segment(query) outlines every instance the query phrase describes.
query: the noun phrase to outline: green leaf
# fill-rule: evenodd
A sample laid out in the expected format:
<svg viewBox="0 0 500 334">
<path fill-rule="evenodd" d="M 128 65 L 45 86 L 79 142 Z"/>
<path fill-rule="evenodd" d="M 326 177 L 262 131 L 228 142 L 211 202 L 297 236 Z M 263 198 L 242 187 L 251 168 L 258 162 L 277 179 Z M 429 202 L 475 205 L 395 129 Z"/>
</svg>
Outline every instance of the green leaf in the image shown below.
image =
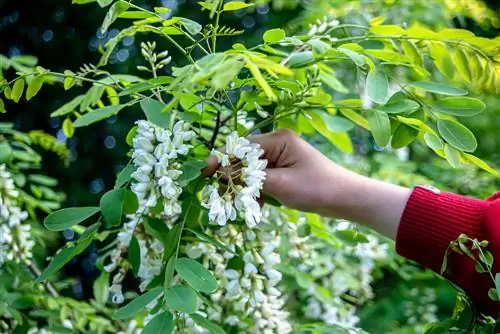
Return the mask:
<svg viewBox="0 0 500 334">
<path fill-rule="evenodd" d="M 119 225 L 122 220 L 122 216 L 126 213 L 133 213 L 138 207 L 137 197 L 130 190 L 123 188 L 109 190 L 101 199 L 100 203 L 100 207 L 102 214 L 104 218 L 106 227 L 110 227 Z"/>
<path fill-rule="evenodd" d="M 448 144 L 444 144 L 444 151 L 446 159 L 450 165 L 454 168 L 458 168 L 460 165 L 460 152 Z"/>
<path fill-rule="evenodd" d="M 38 93 L 38 92 L 41 88 L 44 82 L 45 76 L 44 74 L 42 74 L 35 76 L 28 84 L 28 86 L 26 92 L 26 98 L 28 101 Z"/>
<path fill-rule="evenodd" d="M 450 52 L 446 46 L 443 42 L 431 41 L 430 44 L 430 54 L 436 66 L 442 74 L 449 78 L 453 78 L 455 67 L 453 66 L 453 62 L 450 56 Z"/>
<path fill-rule="evenodd" d="M 74 257 L 77 255 L 77 247 L 66 247 L 56 254 L 50 263 L 43 271 L 39 277 L 38 276 L 34 283 L 39 283 L 58 272 L 58 271 Z"/>
<path fill-rule="evenodd" d="M 101 34 L 105 34 L 111 24 L 117 19 L 119 15 L 128 10 L 129 6 L 127 3 L 119 2 L 115 2 L 110 8 L 102 24 L 101 29 Z"/>
<path fill-rule="evenodd" d="M 74 111 L 79 106 L 83 99 L 84 99 L 85 95 L 79 95 L 53 112 L 51 113 L 50 117 L 54 117 L 61 116 L 68 114 Z"/>
<path fill-rule="evenodd" d="M 133 126 L 129 131 L 127 134 L 126 138 L 126 142 L 129 146 L 133 146 L 133 140 L 137 132 L 138 126 Z"/>
<path fill-rule="evenodd" d="M 368 240 L 366 236 L 358 231 L 357 231 L 353 229 L 348 229 L 344 230 L 339 230 L 335 232 L 335 236 L 344 242 L 350 244 L 366 243 Z"/>
<path fill-rule="evenodd" d="M 454 63 L 462 77 L 468 82 L 471 82 L 472 78 L 472 72 L 469 63 L 469 61 L 465 52 L 463 48 L 457 47 L 455 50 L 453 57 Z"/>
<path fill-rule="evenodd" d="M 172 332 L 174 328 L 174 321 L 172 313 L 168 311 L 165 311 L 152 318 L 144 328 L 142 332 L 144 334 L 168 334 Z"/>
<path fill-rule="evenodd" d="M 440 138 L 431 134 L 427 133 L 424 134 L 424 139 L 428 147 L 429 147 L 435 151 L 439 151 L 443 149 L 443 146 L 444 144 Z"/>
<path fill-rule="evenodd" d="M 293 53 L 288 62 L 288 66 L 291 68 L 298 68 L 305 67 L 315 62 L 314 54 L 310 51 L 302 51 L 297 53 Z"/>
<path fill-rule="evenodd" d="M 457 116 L 468 117 L 476 115 L 482 112 L 486 109 L 486 105 L 480 100 L 474 98 L 468 97 L 448 97 L 434 102 L 431 106 L 431 108 L 437 111 L 448 114 Z"/>
<path fill-rule="evenodd" d="M 440 83 L 432 82 L 420 81 L 415 82 L 408 83 L 408 86 L 415 87 L 429 92 L 443 95 L 454 96 L 458 96 L 467 95 L 467 91 L 463 89 L 456 87 Z"/>
<path fill-rule="evenodd" d="M 41 174 L 32 174 L 28 175 L 28 180 L 32 182 L 38 183 L 45 186 L 49 187 L 53 187 L 57 185 L 58 183 L 57 179 Z"/>
<path fill-rule="evenodd" d="M 192 313 L 196 312 L 197 308 L 197 295 L 193 288 L 176 285 L 168 290 L 166 293 L 166 303 L 169 308 L 173 310 L 185 313 Z"/>
<path fill-rule="evenodd" d="M 214 246 L 227 252 L 235 254 L 234 251 L 211 236 L 207 234 L 200 230 L 198 230 L 186 228 L 186 230 L 194 234 L 200 241 L 212 244 Z"/>
<path fill-rule="evenodd" d="M 406 40 L 402 40 L 401 43 L 402 48 L 405 55 L 411 59 L 412 59 L 413 63 L 418 66 L 422 66 L 423 62 L 423 58 L 417 47 L 412 41 Z"/>
<path fill-rule="evenodd" d="M 255 4 L 249 4 L 239 1 L 232 1 L 234 2 L 229 2 L 223 5 L 223 11 L 233 11 L 250 7 L 254 5 Z"/>
<path fill-rule="evenodd" d="M 128 249 L 128 257 L 130 264 L 131 264 L 134 275 L 137 277 L 139 271 L 141 260 L 141 253 L 139 243 L 136 237 L 133 235 L 130 242 Z"/>
<path fill-rule="evenodd" d="M 23 93 L 25 85 L 25 83 L 24 79 L 21 78 L 16 80 L 13 86 L 11 94 L 11 97 L 14 102 L 18 103 Z"/>
<path fill-rule="evenodd" d="M 497 299 L 500 300 L 500 273 L 496 273 L 495 276 L 495 287 L 497 295 Z"/>
<path fill-rule="evenodd" d="M 0 113 L 6 113 L 5 105 L 3 100 L 1 98 L 0 100 Z"/>
<path fill-rule="evenodd" d="M 462 151 L 469 152 L 473 152 L 477 147 L 477 143 L 476 139 L 471 131 L 463 125 L 455 121 L 451 120 L 438 120 L 437 124 L 438 130 L 442 137 L 451 145 L 457 149 Z"/>
<path fill-rule="evenodd" d="M 368 111 L 367 118 L 368 124 L 377 145 L 382 147 L 386 146 L 389 142 L 391 134 L 391 127 L 389 118 L 387 114 L 381 111 L 376 110 Z"/>
<path fill-rule="evenodd" d="M 366 61 L 364 57 L 359 53 L 355 51 L 345 48 L 340 47 L 340 48 L 336 49 L 340 52 L 344 54 L 349 58 L 359 67 L 363 67 L 366 63 Z"/>
<path fill-rule="evenodd" d="M 64 73 L 66 76 L 63 83 L 63 86 L 65 90 L 68 90 L 73 87 L 76 82 L 76 78 L 73 76 L 75 75 L 72 71 L 68 70 L 65 70 Z"/>
<path fill-rule="evenodd" d="M 415 111 L 419 109 L 421 107 L 420 106 L 416 101 L 408 99 L 403 99 L 381 106 L 377 106 L 376 109 L 380 111 L 382 111 L 389 114 L 410 113 Z"/>
<path fill-rule="evenodd" d="M 182 186 L 186 185 L 191 181 L 197 178 L 201 175 L 201 170 L 207 166 L 207 165 L 206 161 L 198 160 L 188 160 L 183 164 L 182 169 L 182 173 L 177 180 L 178 183 Z"/>
<path fill-rule="evenodd" d="M 500 295 L 500 292 L 495 288 L 490 288 L 488 291 L 488 295 L 491 299 L 495 301 L 499 301 L 500 299 L 498 299 Z"/>
<path fill-rule="evenodd" d="M 109 273 L 107 272 L 102 272 L 100 276 L 96 279 L 93 285 L 93 288 L 94 298 L 99 305 L 103 306 L 107 303 L 109 295 Z"/>
<path fill-rule="evenodd" d="M 113 313 L 112 318 L 114 320 L 121 320 L 129 318 L 135 315 L 147 306 L 151 302 L 157 298 L 163 291 L 163 287 L 157 287 L 137 297 L 127 304 Z"/>
<path fill-rule="evenodd" d="M 163 243 L 164 246 L 171 247 L 170 242 L 174 243 L 175 240 L 169 240 L 169 233 L 174 233 L 178 228 L 179 224 L 175 225 L 170 231 L 168 228 L 164 220 L 156 218 L 149 217 L 144 219 L 143 223 L 147 233 Z"/>
<path fill-rule="evenodd" d="M 469 162 L 490 173 L 496 176 L 499 176 L 500 174 L 499 172 L 490 166 L 484 161 L 473 155 L 465 153 L 462 153 L 463 157 Z"/>
<path fill-rule="evenodd" d="M 249 70 L 257 82 L 269 99 L 274 100 L 278 99 L 277 98 L 274 92 L 266 80 L 262 75 L 262 74 L 259 69 L 253 62 L 247 60 L 246 65 L 246 66 Z"/>
<path fill-rule="evenodd" d="M 381 104 L 385 104 L 388 96 L 388 80 L 387 76 L 384 72 L 373 70 L 369 72 L 366 81 L 366 88 L 368 93 L 368 97 L 374 102 Z"/>
<path fill-rule="evenodd" d="M 77 207 L 73 208 L 66 208 L 52 213 L 44 219 L 44 225 L 48 230 L 55 231 L 62 231 L 72 226 L 83 222 L 94 215 L 100 211 L 100 207 Z"/>
<path fill-rule="evenodd" d="M 166 112 L 161 112 L 165 108 L 165 104 L 153 99 L 143 99 L 140 103 L 141 107 L 147 118 L 150 122 L 160 127 L 164 128 L 168 128 L 170 125 L 171 114 Z"/>
<path fill-rule="evenodd" d="M 113 188 L 117 189 L 121 187 L 131 180 L 131 176 L 135 169 L 134 165 L 130 163 L 122 169 L 122 170 L 118 175 L 115 183 L 115 187 Z"/>
<path fill-rule="evenodd" d="M 13 153 L 12 147 L 9 145 L 7 141 L 3 141 L 1 142 L 0 143 L 0 164 L 6 163 L 6 162 L 10 161 L 11 158 Z"/>
<path fill-rule="evenodd" d="M 339 111 L 347 118 L 359 126 L 360 126 L 368 130 L 369 129 L 369 125 L 367 120 L 361 115 L 355 111 L 351 109 L 344 108 L 340 108 Z"/>
<path fill-rule="evenodd" d="M 180 258 L 175 261 L 175 269 L 180 276 L 192 287 L 197 291 L 209 293 L 215 291 L 217 287 L 217 282 L 210 271 L 203 267 L 203 265 L 196 261 L 192 259 L 188 258 Z"/>
<path fill-rule="evenodd" d="M 68 117 L 63 121 L 62 128 L 64 133 L 67 138 L 69 138 L 73 137 L 75 130 L 74 126 L 70 118 Z"/>
<path fill-rule="evenodd" d="M 87 126 L 89 125 L 118 114 L 126 105 L 111 105 L 113 106 L 108 106 L 89 112 L 85 114 L 79 118 L 73 123 L 75 128 Z"/>
<path fill-rule="evenodd" d="M 276 28 L 278 29 L 274 29 L 268 30 L 263 34 L 263 39 L 265 43 L 277 43 L 283 39 L 286 35 L 285 31 L 282 29 Z M 229 3 L 227 4 L 232 4 L 230 3 Z"/>
<path fill-rule="evenodd" d="M 178 18 L 180 19 L 179 23 L 192 35 L 195 35 L 201 32 L 202 28 L 202 26 L 198 23 L 192 20 L 185 18 Z"/>
<path fill-rule="evenodd" d="M 391 148 L 398 149 L 407 146 L 418 136 L 419 131 L 416 129 L 405 124 L 399 124 L 394 132 L 392 136 L 391 143 Z"/>
<path fill-rule="evenodd" d="M 329 130 L 333 132 L 346 132 L 354 128 L 354 124 L 350 121 L 347 119 L 343 117 L 331 115 L 326 113 L 320 113 L 321 117 L 322 117 L 324 122 L 328 129 Z"/>
<path fill-rule="evenodd" d="M 198 325 L 208 330 L 210 334 L 226 334 L 226 333 L 221 327 L 202 316 L 196 313 L 192 313 L 194 314 L 190 314 L 190 318 Z"/>
</svg>

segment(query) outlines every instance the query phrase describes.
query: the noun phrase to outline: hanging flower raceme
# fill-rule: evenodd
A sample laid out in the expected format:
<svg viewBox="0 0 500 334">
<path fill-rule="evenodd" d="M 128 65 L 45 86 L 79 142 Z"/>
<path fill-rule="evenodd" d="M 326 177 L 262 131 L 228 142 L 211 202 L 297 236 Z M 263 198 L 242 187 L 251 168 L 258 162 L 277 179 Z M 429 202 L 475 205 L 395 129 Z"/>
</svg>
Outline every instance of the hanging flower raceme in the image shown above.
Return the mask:
<svg viewBox="0 0 500 334">
<path fill-rule="evenodd" d="M 228 221 L 235 221 L 239 215 L 243 218 L 249 228 L 253 228 L 260 222 L 262 215 L 258 201 L 266 174 L 265 169 L 267 165 L 267 160 L 261 158 L 263 151 L 259 145 L 239 136 L 236 132 L 232 132 L 226 139 L 225 153 L 214 150 L 213 153 L 222 167 L 218 179 L 226 176 L 228 183 L 227 189 L 222 192 L 217 182 L 206 187 L 203 193 L 203 206 L 209 209 L 209 219 L 212 224 L 216 224 L 222 226 L 226 225 Z"/>
<path fill-rule="evenodd" d="M 121 258 L 121 254 L 128 248 L 133 236 L 137 239 L 141 258 L 139 270 L 137 274 L 141 281 L 140 288 L 143 292 L 152 279 L 160 273 L 164 248 L 161 242 L 144 233 L 144 229 L 138 228 L 144 216 L 159 216 L 171 225 L 181 213 L 181 205 L 179 199 L 182 190 L 177 180 L 182 175 L 180 158 L 187 155 L 191 146 L 188 142 L 194 137 L 195 133 L 189 130 L 189 124 L 182 121 L 176 122 L 171 132 L 145 120 L 139 120 L 137 124 L 136 134 L 132 142 L 133 146 L 132 161 L 136 169 L 132 174 L 133 183 L 131 189 L 138 198 L 139 205 L 136 213 L 127 216 L 127 221 L 118 235 L 119 244 L 111 256 L 111 263 L 106 266 L 105 270 L 110 272 L 117 268 Z M 112 300 L 117 303 L 123 302 L 121 283 L 125 274 L 121 273 L 113 280 L 112 291 Z"/>
<path fill-rule="evenodd" d="M 18 204 L 17 199 L 20 193 L 16 190 L 12 176 L 3 163 L 0 167 L 0 265 L 8 261 L 14 261 L 18 263 L 26 263 L 31 259 L 34 242 L 31 237 L 31 225 L 22 223 L 28 218 L 28 212 L 22 211 Z"/>
</svg>

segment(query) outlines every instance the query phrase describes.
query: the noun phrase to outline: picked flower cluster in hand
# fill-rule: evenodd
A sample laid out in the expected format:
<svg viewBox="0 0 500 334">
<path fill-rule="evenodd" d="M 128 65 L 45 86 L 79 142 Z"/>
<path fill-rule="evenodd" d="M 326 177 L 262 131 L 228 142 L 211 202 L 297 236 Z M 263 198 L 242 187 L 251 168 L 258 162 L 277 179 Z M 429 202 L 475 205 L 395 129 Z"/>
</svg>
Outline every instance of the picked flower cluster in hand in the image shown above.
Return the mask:
<svg viewBox="0 0 500 334">
<path fill-rule="evenodd" d="M 158 203 L 159 198 L 163 198 L 163 212 L 165 216 L 172 217 L 181 213 L 181 208 L 178 199 L 181 192 L 181 188 L 176 181 L 182 173 L 180 164 L 176 159 L 180 156 L 186 155 L 191 147 L 187 142 L 192 139 L 195 135 L 194 131 L 189 131 L 189 124 L 179 121 L 173 126 L 173 133 L 144 120 L 137 121 L 138 126 L 136 135 L 133 141 L 133 145 L 134 151 L 132 155 L 133 162 L 137 169 L 132 175 L 133 179 L 137 181 L 131 188 L 133 192 L 137 195 L 139 202 L 139 207 L 138 214 L 146 214 L 149 209 L 155 207 Z"/>
<path fill-rule="evenodd" d="M 226 139 L 226 152 L 215 151 L 213 152 L 224 171 L 221 173 L 228 178 L 228 187 L 224 194 L 220 194 L 217 184 L 208 185 L 203 192 L 203 204 L 209 211 L 209 220 L 214 224 L 222 226 L 226 225 L 228 221 L 232 221 L 236 220 L 238 213 L 244 218 L 248 227 L 253 228 L 259 223 L 262 217 L 260 206 L 257 200 L 260 194 L 266 174 L 265 169 L 267 165 L 267 160 L 260 158 L 263 153 L 260 145 L 251 142 L 244 138 L 238 136 L 237 132 L 232 132 Z"/>
<path fill-rule="evenodd" d="M 24 262 L 25 263 L 31 259 L 34 242 L 31 237 L 31 225 L 22 223 L 28 218 L 28 213 L 22 210 L 18 206 L 17 199 L 20 193 L 15 188 L 14 181 L 11 174 L 3 164 L 0 167 L 0 265 L 8 261 L 14 261 L 18 263 Z"/>
</svg>

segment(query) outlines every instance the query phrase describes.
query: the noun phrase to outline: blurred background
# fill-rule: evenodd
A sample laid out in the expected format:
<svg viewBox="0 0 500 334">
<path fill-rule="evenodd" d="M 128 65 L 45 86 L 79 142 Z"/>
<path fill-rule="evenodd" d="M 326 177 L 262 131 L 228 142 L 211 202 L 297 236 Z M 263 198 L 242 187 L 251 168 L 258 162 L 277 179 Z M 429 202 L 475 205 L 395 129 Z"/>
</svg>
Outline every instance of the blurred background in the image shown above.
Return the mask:
<svg viewBox="0 0 500 334">
<path fill-rule="evenodd" d="M 494 38 L 500 32 L 499 2 L 495 0 L 484 1 L 466 0 L 404 0 L 356 1 L 335 0 L 327 1 L 274 0 L 260 1 L 251 11 L 239 11 L 223 16 L 223 25 L 246 30 L 239 38 L 249 46 L 259 43 L 265 30 L 280 27 L 292 32 L 301 31 L 327 12 L 337 15 L 342 21 L 367 25 L 371 18 L 381 15 L 386 17 L 386 24 L 410 25 L 415 20 L 434 29 L 453 27 L 470 30 L 479 36 Z M 65 93 L 58 87 L 48 85 L 32 101 L 9 105 L 9 113 L 0 115 L 0 122 L 14 122 L 18 130 L 42 129 L 68 144 L 72 154 L 72 162 L 68 167 L 50 154 L 44 157 L 43 172 L 60 180 L 60 187 L 67 195 L 67 206 L 95 205 L 104 192 L 112 187 L 116 174 L 127 160 L 126 154 L 128 150 L 124 139 L 131 125 L 140 114 L 131 109 L 121 114 L 120 120 L 114 118 L 80 130 L 68 141 L 61 130 L 60 118 L 49 118 L 50 113 L 81 92 L 77 88 Z M 9 57 L 17 55 L 36 55 L 41 66 L 55 71 L 76 70 L 85 63 L 96 63 L 100 57 L 99 49 L 122 28 L 119 21 L 103 36 L 99 28 L 107 10 L 94 4 L 74 5 L 68 0 L 21 1 L 0 0 L 0 53 Z M 411 163 L 381 154 L 366 134 L 354 129 L 355 156 L 343 159 L 344 163 L 363 173 L 409 186 L 427 181 L 452 191 L 483 197 L 499 188 L 498 180 L 472 169 L 452 170 L 441 160 L 436 160 L 428 150 L 417 143 L 404 153 L 411 156 Z M 383 333 L 403 325 L 410 318 L 399 306 L 398 299 L 413 300 L 415 309 L 428 306 L 425 298 L 432 298 L 440 316 L 449 316 L 454 305 L 455 292 L 446 284 L 425 272 L 411 283 L 416 289 L 407 289 L 409 281 L 391 272 L 390 266 L 381 269 L 375 288 L 376 298 L 361 311 L 362 327 L 370 331 Z M 478 156 L 500 167 L 500 107 L 498 96 L 482 94 L 481 98 L 488 104 L 487 114 L 466 120 L 479 141 Z M 95 248 L 91 247 L 65 270 L 79 280 L 70 293 L 82 299 L 91 293 L 95 262 L 97 255 Z M 139 40 L 129 37 L 121 42 L 111 57 L 110 72 L 141 75 L 136 69 L 140 61 Z M 201 12 L 195 0 L 136 0 L 136 4 L 146 7 L 161 5 L 172 9 L 171 15 L 183 16 L 204 24 L 208 22 L 208 15 Z M 333 158 L 339 159 L 339 154 L 331 145 L 314 138 L 310 138 L 321 149 Z M 159 44 L 159 49 L 168 48 L 175 66 L 178 58 L 183 61 L 174 48 Z M 434 284 L 438 293 L 417 289 Z M 55 240 L 48 251 L 57 249 L 59 243 Z M 239 40 L 227 40 L 227 47 Z"/>
</svg>

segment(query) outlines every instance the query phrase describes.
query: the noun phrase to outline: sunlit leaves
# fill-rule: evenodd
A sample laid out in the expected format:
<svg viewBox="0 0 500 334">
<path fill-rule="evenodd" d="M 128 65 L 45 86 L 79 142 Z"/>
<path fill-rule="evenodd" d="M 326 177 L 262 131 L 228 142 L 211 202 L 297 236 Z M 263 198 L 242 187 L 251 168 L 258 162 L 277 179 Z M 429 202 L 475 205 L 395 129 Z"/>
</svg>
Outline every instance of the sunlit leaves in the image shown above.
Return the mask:
<svg viewBox="0 0 500 334">
<path fill-rule="evenodd" d="M 388 96 L 388 88 L 389 88 L 387 75 L 383 72 L 376 70 L 369 72 L 366 81 L 366 87 L 368 96 L 372 101 L 383 105 L 386 101 Z"/>
<path fill-rule="evenodd" d="M 459 96 L 466 95 L 467 91 L 463 89 L 456 87 L 440 83 L 434 82 L 416 81 L 418 82 L 412 82 L 407 85 L 413 87 L 420 89 L 433 93 L 444 95 L 455 96 Z"/>
<path fill-rule="evenodd" d="M 222 10 L 225 11 L 233 11 L 242 9 L 247 8 L 253 6 L 253 4 L 250 4 L 239 1 L 235 1 L 231 2 L 225 3 Z"/>
<path fill-rule="evenodd" d="M 121 320 L 129 318 L 133 316 L 139 312 L 147 306 L 151 302 L 157 298 L 163 292 L 163 288 L 158 287 L 151 290 L 137 297 L 127 304 L 113 313 L 112 318 L 115 320 Z"/>
<path fill-rule="evenodd" d="M 126 3 L 119 1 L 113 4 L 110 8 L 102 24 L 101 29 L 101 34 L 105 34 L 109 27 L 119 16 L 121 14 L 126 11 L 129 7 L 130 6 Z"/>
<path fill-rule="evenodd" d="M 198 23 L 192 20 L 185 18 L 179 18 L 179 22 L 190 34 L 195 35 L 201 32 L 202 28 L 202 26 Z"/>
<path fill-rule="evenodd" d="M 467 117 L 477 115 L 485 110 L 486 106 L 482 101 L 474 98 L 468 97 L 448 97 L 440 100 L 436 101 L 432 104 L 432 108 L 437 111 L 451 115 Z"/>
<path fill-rule="evenodd" d="M 75 129 L 72 122 L 70 118 L 66 118 L 63 122 L 62 127 L 64 133 L 67 138 L 71 138 L 74 135 Z"/>
<path fill-rule="evenodd" d="M 276 43 L 282 40 L 286 35 L 284 30 L 278 28 L 276 29 L 267 30 L 263 35 L 263 39 L 265 43 Z"/>
<path fill-rule="evenodd" d="M 472 71 L 469 65 L 469 61 L 466 54 L 464 49 L 460 47 L 457 47 L 453 55 L 454 64 L 463 78 L 468 82 L 472 82 Z"/>
<path fill-rule="evenodd" d="M 41 88 L 43 84 L 45 79 L 45 75 L 43 74 L 39 74 L 29 81 L 28 86 L 26 92 L 26 98 L 28 101 L 32 99 L 38 92 Z"/>
<path fill-rule="evenodd" d="M 452 146 L 459 150 L 467 152 L 473 152 L 477 147 L 477 143 L 476 139 L 471 131 L 463 125 L 455 121 L 451 120 L 438 120 L 437 124 L 440 135 Z"/>
<path fill-rule="evenodd" d="M 449 144 L 445 144 L 444 147 L 444 151 L 446 159 L 451 166 L 455 168 L 459 167 L 460 163 L 460 152 Z"/>
<path fill-rule="evenodd" d="M 377 110 L 369 110 L 367 113 L 367 118 L 370 130 L 371 131 L 375 141 L 379 146 L 386 146 L 389 142 L 391 135 L 391 127 L 389 118 L 387 114 L 381 111 Z"/>
<path fill-rule="evenodd" d="M 419 134 L 418 130 L 405 124 L 399 124 L 396 128 L 392 136 L 391 141 L 391 147 L 395 149 L 402 148 L 409 145 L 417 136 Z"/>
<path fill-rule="evenodd" d="M 93 216 L 100 211 L 99 207 L 76 207 L 74 208 L 66 208 L 52 213 L 44 219 L 44 224 L 46 228 L 52 231 L 62 231 L 65 229 L 82 222 Z"/>
<path fill-rule="evenodd" d="M 68 90 L 72 88 L 76 83 L 76 78 L 73 76 L 75 75 L 72 71 L 68 70 L 66 70 L 64 71 L 65 77 L 63 82 L 63 86 L 65 90 Z"/>
<path fill-rule="evenodd" d="M 85 114 L 79 118 L 73 123 L 75 128 L 87 126 L 91 124 L 95 123 L 108 118 L 117 114 L 126 106 L 124 105 L 113 105 L 105 107 L 89 112 Z"/>
<path fill-rule="evenodd" d="M 20 78 L 21 79 L 16 80 L 12 88 L 11 97 L 12 100 L 17 103 L 20 99 L 24 91 L 25 84 L 24 79 Z"/>
<path fill-rule="evenodd" d="M 453 66 L 453 62 L 450 56 L 450 52 L 444 43 L 432 41 L 430 44 L 430 54 L 436 66 L 442 74 L 449 78 L 453 78 L 455 67 Z"/>
<path fill-rule="evenodd" d="M 13 152 L 12 148 L 7 141 L 1 141 L 0 144 L 0 164 L 2 164 L 9 161 L 12 156 Z"/>
<path fill-rule="evenodd" d="M 250 71 L 259 85 L 267 96 L 272 100 L 276 100 L 277 98 L 274 92 L 265 79 L 259 69 L 255 64 L 250 61 L 246 62 L 246 66 Z"/>
</svg>

